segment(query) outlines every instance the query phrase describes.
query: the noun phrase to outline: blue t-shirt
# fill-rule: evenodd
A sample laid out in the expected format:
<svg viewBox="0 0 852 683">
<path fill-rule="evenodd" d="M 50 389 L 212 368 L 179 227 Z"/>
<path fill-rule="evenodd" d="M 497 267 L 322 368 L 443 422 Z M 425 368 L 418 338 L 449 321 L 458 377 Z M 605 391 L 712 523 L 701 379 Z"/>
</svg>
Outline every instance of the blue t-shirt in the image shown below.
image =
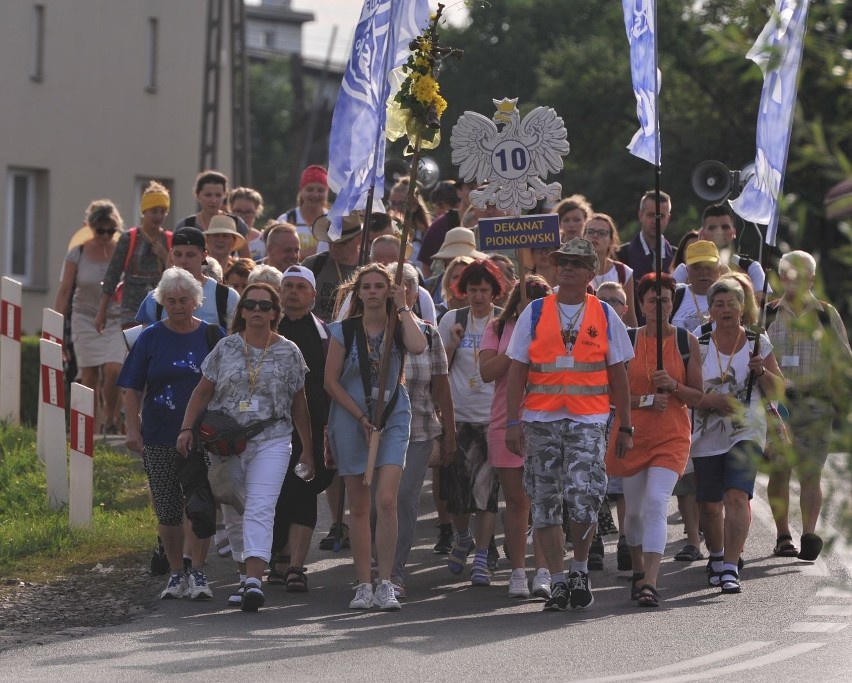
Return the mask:
<svg viewBox="0 0 852 683">
<path fill-rule="evenodd" d="M 219 324 L 219 316 L 216 306 L 216 280 L 207 276 L 203 288 L 203 299 L 202 306 L 193 313 L 194 316 L 211 324 Z M 153 297 L 153 292 L 149 292 L 140 306 L 136 315 L 136 320 L 143 325 L 149 325 L 157 321 L 156 312 L 157 304 Z M 239 295 L 234 289 L 229 288 L 226 312 L 226 322 L 229 329 L 239 300 Z M 160 319 L 167 317 L 164 309 Z"/>
<path fill-rule="evenodd" d="M 176 441 L 190 396 L 202 377 L 201 366 L 209 351 L 207 336 L 208 323 L 202 321 L 196 330 L 183 334 L 172 331 L 162 322 L 158 322 L 143 330 L 127 357 L 116 383 L 127 389 L 145 392 L 142 409 L 142 437 L 145 445 L 175 446 Z"/>
</svg>

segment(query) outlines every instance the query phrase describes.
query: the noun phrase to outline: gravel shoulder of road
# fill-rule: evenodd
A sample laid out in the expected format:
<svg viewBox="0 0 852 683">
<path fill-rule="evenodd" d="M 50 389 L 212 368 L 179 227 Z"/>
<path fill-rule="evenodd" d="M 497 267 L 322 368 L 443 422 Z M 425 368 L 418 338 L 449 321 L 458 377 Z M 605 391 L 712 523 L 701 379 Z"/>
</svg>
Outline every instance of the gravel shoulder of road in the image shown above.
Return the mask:
<svg viewBox="0 0 852 683">
<path fill-rule="evenodd" d="M 149 556 L 140 555 L 112 560 L 108 563 L 80 569 L 49 583 L 33 583 L 12 578 L 0 578 L 0 651 L 31 644 L 42 644 L 89 634 L 93 629 L 125 623 L 152 611 L 157 603 L 158 591 L 165 585 L 165 577 L 152 577 L 148 566 Z"/>
</svg>

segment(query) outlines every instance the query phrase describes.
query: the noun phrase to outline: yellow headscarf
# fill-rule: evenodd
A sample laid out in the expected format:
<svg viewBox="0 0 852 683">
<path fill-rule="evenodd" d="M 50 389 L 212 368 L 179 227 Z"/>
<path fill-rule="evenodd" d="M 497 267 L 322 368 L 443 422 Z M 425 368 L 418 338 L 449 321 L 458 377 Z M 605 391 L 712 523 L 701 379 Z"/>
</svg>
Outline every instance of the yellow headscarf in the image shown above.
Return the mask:
<svg viewBox="0 0 852 683">
<path fill-rule="evenodd" d="M 144 213 L 147 210 L 157 207 L 164 207 L 167 212 L 170 206 L 170 198 L 167 192 L 153 191 L 144 193 L 141 200 L 140 208 L 140 212 Z"/>
</svg>

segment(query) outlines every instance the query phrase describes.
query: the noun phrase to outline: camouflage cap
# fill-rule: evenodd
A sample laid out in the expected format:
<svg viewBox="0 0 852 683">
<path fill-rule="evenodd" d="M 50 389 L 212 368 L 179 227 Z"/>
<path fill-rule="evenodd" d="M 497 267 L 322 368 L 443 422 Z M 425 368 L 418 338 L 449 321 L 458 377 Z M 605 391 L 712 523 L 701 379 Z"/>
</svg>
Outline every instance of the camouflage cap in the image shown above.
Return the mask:
<svg viewBox="0 0 852 683">
<path fill-rule="evenodd" d="M 557 265 L 561 260 L 571 257 L 582 261 L 590 270 L 596 271 L 599 264 L 597 255 L 591 243 L 587 240 L 580 237 L 576 237 L 561 245 L 559 249 L 549 253 L 548 258 L 551 263 Z"/>
</svg>

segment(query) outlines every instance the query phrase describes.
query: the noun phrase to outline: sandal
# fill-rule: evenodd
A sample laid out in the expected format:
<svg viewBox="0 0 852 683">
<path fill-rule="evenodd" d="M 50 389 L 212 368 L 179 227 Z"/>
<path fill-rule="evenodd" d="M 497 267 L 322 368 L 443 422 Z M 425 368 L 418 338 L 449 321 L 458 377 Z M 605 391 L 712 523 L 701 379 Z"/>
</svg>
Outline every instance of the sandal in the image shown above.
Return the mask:
<svg viewBox="0 0 852 683">
<path fill-rule="evenodd" d="M 272 585 L 286 585 L 287 581 L 286 582 L 287 573 L 280 571 L 277 567 L 280 565 L 289 565 L 290 559 L 290 555 L 277 555 L 271 565 L 267 577 L 267 584 Z"/>
<path fill-rule="evenodd" d="M 673 560 L 683 562 L 691 562 L 703 559 L 703 555 L 698 547 L 691 544 L 686 544 L 675 556 Z"/>
<path fill-rule="evenodd" d="M 798 559 L 814 562 L 817 559 L 823 547 L 823 541 L 816 533 L 806 533 L 801 536 L 801 552 L 797 554 Z"/>
<path fill-rule="evenodd" d="M 799 555 L 799 551 L 793 543 L 792 540 L 792 536 L 788 534 L 781 534 L 776 540 L 776 544 L 773 550 L 773 555 L 777 557 L 796 557 Z"/>
<path fill-rule="evenodd" d="M 308 591 L 308 584 L 306 574 L 306 568 L 302 567 L 289 567 L 285 575 L 286 592 L 291 593 L 304 593 Z"/>
<path fill-rule="evenodd" d="M 723 570 L 719 575 L 719 585 L 723 594 L 735 594 L 741 592 L 741 586 L 737 570 Z"/>
<path fill-rule="evenodd" d="M 465 567 L 470 549 L 469 544 L 460 545 L 457 538 L 447 559 L 447 565 L 450 572 L 455 575 L 461 574 Z"/>
<path fill-rule="evenodd" d="M 660 603 L 660 598 L 656 588 L 648 584 L 646 584 L 641 587 L 638 597 L 638 607 L 659 607 Z"/>
<path fill-rule="evenodd" d="M 636 583 L 645 579 L 645 572 L 634 572 L 630 579 L 630 592 L 631 600 L 635 601 L 639 599 L 642 590 L 645 586 L 638 587 Z"/>
</svg>

